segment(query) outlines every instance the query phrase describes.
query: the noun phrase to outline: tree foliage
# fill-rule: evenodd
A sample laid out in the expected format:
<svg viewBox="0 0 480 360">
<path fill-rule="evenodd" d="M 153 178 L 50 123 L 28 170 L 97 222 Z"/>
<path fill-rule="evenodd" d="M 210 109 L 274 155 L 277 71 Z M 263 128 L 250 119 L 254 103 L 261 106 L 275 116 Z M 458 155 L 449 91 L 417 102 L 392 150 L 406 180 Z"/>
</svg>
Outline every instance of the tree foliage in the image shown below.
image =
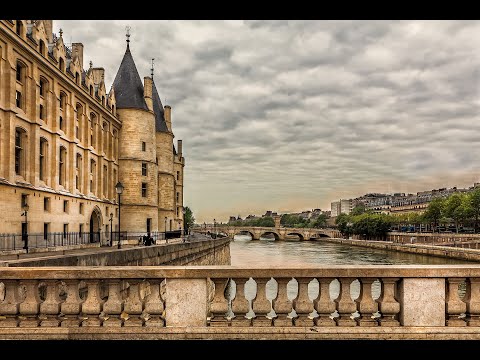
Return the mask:
<svg viewBox="0 0 480 360">
<path fill-rule="evenodd" d="M 195 218 L 191 209 L 187 206 L 183 209 L 185 209 L 184 220 L 184 228 L 187 233 L 190 228 L 192 228 L 195 222 Z"/>
</svg>

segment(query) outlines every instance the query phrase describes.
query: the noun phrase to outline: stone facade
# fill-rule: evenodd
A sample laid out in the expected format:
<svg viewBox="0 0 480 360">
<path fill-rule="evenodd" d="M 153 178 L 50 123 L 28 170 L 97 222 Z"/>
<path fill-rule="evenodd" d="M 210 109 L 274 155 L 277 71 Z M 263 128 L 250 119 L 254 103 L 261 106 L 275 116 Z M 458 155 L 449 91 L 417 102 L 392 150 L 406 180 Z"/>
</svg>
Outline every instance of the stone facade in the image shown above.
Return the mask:
<svg viewBox="0 0 480 360">
<path fill-rule="evenodd" d="M 166 217 L 169 231 L 183 228 L 183 170 L 185 162 L 181 152 L 174 151 L 170 106 L 165 106 L 168 130 L 162 133 L 156 127 L 155 119 L 159 110 L 152 93 L 153 77 L 144 77 L 145 87 L 141 84 L 141 95 L 147 105 L 144 109 L 123 107 L 114 85 L 107 93 L 103 68 L 90 66 L 84 70 L 83 44 L 77 42 L 66 47 L 61 30 L 58 36 L 52 32 L 53 20 L 0 20 L 0 206 L 3 211 L 0 233 L 19 233 L 40 234 L 47 232 L 93 232 L 108 236 L 111 224 L 118 230 L 118 199 L 114 185 L 121 180 L 125 189 L 122 195 L 122 231 L 147 232 L 147 220 L 151 231 L 163 231 Z M 24 210 L 24 203 L 28 204 L 27 221 Z M 165 148 L 170 154 L 161 153 Z M 168 174 L 170 181 L 163 179 Z"/>
</svg>

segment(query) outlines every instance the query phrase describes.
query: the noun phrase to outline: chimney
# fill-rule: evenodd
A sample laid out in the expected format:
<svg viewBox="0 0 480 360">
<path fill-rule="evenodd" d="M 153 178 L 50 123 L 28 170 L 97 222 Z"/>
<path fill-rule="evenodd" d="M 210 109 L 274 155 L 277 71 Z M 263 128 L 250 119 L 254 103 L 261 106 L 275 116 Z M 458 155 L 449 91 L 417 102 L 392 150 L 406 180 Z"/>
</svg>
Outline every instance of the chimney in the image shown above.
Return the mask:
<svg viewBox="0 0 480 360">
<path fill-rule="evenodd" d="M 83 51 L 84 47 L 82 43 L 72 43 L 72 53 L 73 57 L 78 57 L 81 68 L 82 70 L 83 68 Z"/>
<path fill-rule="evenodd" d="M 171 128 L 171 108 L 169 105 L 165 105 L 164 108 L 164 116 L 168 131 L 172 132 Z"/>
<path fill-rule="evenodd" d="M 178 155 L 180 159 L 183 155 L 182 154 L 182 140 L 178 140 L 177 143 Z"/>
<path fill-rule="evenodd" d="M 48 41 L 48 43 L 52 43 L 53 41 L 53 20 L 43 20 L 43 22 L 44 26 Z"/>
<path fill-rule="evenodd" d="M 148 108 L 151 111 L 153 111 L 153 105 L 152 94 L 153 88 L 152 90 L 153 85 L 153 81 L 151 77 L 144 77 L 144 98 Z"/>
<path fill-rule="evenodd" d="M 104 75 L 105 69 L 103 68 L 93 68 L 92 71 L 93 77 L 93 81 L 95 85 L 101 84 L 100 83 L 103 79 L 104 81 Z"/>
</svg>

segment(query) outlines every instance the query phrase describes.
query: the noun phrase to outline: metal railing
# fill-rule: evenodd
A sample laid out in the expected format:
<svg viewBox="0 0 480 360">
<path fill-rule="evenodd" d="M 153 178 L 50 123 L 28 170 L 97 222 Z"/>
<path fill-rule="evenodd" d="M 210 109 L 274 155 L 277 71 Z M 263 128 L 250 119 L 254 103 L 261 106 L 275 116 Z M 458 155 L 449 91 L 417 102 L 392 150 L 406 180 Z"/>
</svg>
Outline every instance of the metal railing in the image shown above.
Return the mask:
<svg viewBox="0 0 480 360">
<path fill-rule="evenodd" d="M 55 232 L 51 233 L 14 234 L 0 234 L 0 251 L 17 250 L 26 249 L 55 247 L 62 246 L 80 245 L 84 244 L 100 242 L 101 237 L 99 232 L 88 233 L 72 232 Z"/>
</svg>

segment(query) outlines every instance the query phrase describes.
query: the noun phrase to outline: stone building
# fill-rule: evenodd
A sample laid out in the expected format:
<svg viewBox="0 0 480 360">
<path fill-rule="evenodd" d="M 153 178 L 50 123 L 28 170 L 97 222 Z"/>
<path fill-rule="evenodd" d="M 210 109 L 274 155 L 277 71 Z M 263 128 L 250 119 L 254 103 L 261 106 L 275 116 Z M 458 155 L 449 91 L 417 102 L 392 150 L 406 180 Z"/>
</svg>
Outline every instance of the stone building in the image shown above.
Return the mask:
<svg viewBox="0 0 480 360">
<path fill-rule="evenodd" d="M 114 187 L 119 180 L 125 186 L 121 199 L 121 231 L 137 232 L 175 230 L 183 227 L 183 171 L 185 163 L 180 139 L 175 150 L 170 106 L 162 104 L 152 75 L 141 81 L 127 41 L 127 48 L 114 82 L 109 92 L 104 81 L 104 68 L 91 66 L 84 70 L 83 43 L 65 44 L 61 29 L 58 37 L 53 32 L 53 20 L 0 20 L 0 206 L 1 210 L 0 233 L 12 233 L 47 234 L 55 232 L 75 232 L 90 235 L 90 241 L 108 238 L 111 224 L 118 230 L 118 198 Z"/>
</svg>

